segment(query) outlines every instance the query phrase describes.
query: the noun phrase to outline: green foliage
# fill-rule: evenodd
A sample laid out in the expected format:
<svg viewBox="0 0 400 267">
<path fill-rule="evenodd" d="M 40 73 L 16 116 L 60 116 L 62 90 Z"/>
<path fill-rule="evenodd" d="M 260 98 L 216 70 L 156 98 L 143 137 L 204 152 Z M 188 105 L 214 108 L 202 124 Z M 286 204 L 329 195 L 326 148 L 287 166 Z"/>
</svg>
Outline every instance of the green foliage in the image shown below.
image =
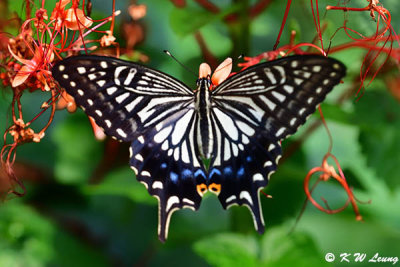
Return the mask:
<svg viewBox="0 0 400 267">
<path fill-rule="evenodd" d="M 214 23 L 215 21 L 223 19 L 226 15 L 236 11 L 241 8 L 241 4 L 235 4 L 217 14 L 214 14 L 208 11 L 204 11 L 203 9 L 194 9 L 192 10 L 188 8 L 184 9 L 174 9 L 171 14 L 170 19 L 171 28 L 173 29 L 178 36 L 185 36 L 189 34 L 194 33 L 199 30 L 203 27 L 208 24 Z"/>
<path fill-rule="evenodd" d="M 57 158 L 55 166 L 55 176 L 60 182 L 68 184 L 79 184 L 87 182 L 96 165 L 97 165 L 101 157 L 102 153 L 101 143 L 94 139 L 92 130 L 88 120 L 80 111 L 79 114 L 70 116 L 64 121 L 57 126 L 52 137 L 56 147 L 55 154 Z"/>
<path fill-rule="evenodd" d="M 269 228 L 262 238 L 258 239 L 253 236 L 248 236 L 240 234 L 226 233 L 217 234 L 212 237 L 201 240 L 194 244 L 195 251 L 205 258 L 210 265 L 219 267 L 252 266 L 280 266 L 284 267 L 288 266 L 326 266 L 321 260 L 322 255 L 310 236 L 308 234 L 296 232 L 292 233 L 288 233 L 287 227 L 276 227 Z"/>
<path fill-rule="evenodd" d="M 89 195 L 100 195 L 121 196 L 126 197 L 130 199 L 135 202 L 146 204 L 156 204 L 156 200 L 150 197 L 147 191 L 143 185 L 136 180 L 133 172 L 130 168 L 126 167 L 114 171 L 108 174 L 105 178 L 100 184 L 96 185 L 87 185 L 82 187 L 82 192 Z"/>
<path fill-rule="evenodd" d="M 88 266 L 92 265 L 97 266 L 107 266 L 106 260 L 99 252 L 95 252 L 92 248 L 66 233 L 47 217 L 39 214 L 34 208 L 25 205 L 15 200 L 0 207 L 0 266 L 14 267 L 21 266 L 33 267 L 40 266 Z"/>
<path fill-rule="evenodd" d="M 261 265 L 266 266 L 325 266 L 328 265 L 320 260 L 324 257 L 316 245 L 311 236 L 305 233 L 298 232 L 288 233 L 288 229 L 283 227 L 279 228 L 271 228 L 262 239 L 262 249 L 260 255 L 262 255 L 262 261 Z"/>
<path fill-rule="evenodd" d="M 258 266 L 257 253 L 258 255 L 258 246 L 256 240 L 253 236 L 245 236 L 238 234 L 229 233 L 225 234 L 218 234 L 212 237 L 202 240 L 201 240 L 194 244 L 194 249 L 212 265 L 221 267 L 236 266 Z"/>
<path fill-rule="evenodd" d="M 395 189 L 400 186 L 400 180 L 398 176 L 400 163 L 400 111 L 398 102 L 390 95 L 383 91 L 374 91 L 364 95 L 356 106 L 356 114 L 354 121 L 359 125 L 361 130 L 360 137 L 360 141 L 363 151 L 367 158 L 368 165 L 375 169 L 379 175 L 384 179 L 390 188 Z"/>
</svg>

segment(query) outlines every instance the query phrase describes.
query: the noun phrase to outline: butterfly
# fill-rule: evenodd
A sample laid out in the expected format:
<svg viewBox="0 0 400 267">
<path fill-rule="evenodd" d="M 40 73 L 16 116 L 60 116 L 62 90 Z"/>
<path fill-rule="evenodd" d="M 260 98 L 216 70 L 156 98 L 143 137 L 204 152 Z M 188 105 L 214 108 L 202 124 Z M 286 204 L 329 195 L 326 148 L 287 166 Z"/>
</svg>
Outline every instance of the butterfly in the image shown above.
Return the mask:
<svg viewBox="0 0 400 267">
<path fill-rule="evenodd" d="M 159 205 L 158 237 L 163 242 L 167 239 L 170 217 L 174 211 L 184 208 L 198 209 L 204 194 L 208 191 L 216 194 L 225 210 L 233 205 L 243 205 L 249 207 L 257 232 L 263 233 L 265 229 L 259 194 L 267 184 L 271 175 L 277 168 L 278 161 L 282 154 L 281 141 L 296 132 L 331 90 L 346 75 L 346 68 L 342 63 L 334 59 L 316 55 L 297 55 L 254 65 L 230 77 L 210 90 L 212 83 L 209 75 L 204 75 L 197 80 L 197 89 L 193 90 L 180 81 L 162 72 L 134 63 L 110 57 L 81 55 L 67 58 L 56 63 L 52 69 L 52 75 L 84 111 L 110 136 L 121 141 L 130 142 L 130 165 L 138 180 L 144 184 L 150 194 L 158 199 Z"/>
</svg>

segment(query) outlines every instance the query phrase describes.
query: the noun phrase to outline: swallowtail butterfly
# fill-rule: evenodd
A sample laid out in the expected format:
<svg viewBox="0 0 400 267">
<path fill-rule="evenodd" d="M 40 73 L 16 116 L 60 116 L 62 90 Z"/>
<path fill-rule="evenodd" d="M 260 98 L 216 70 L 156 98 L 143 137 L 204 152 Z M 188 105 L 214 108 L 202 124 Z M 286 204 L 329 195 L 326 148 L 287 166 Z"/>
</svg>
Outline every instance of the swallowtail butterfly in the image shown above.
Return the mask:
<svg viewBox="0 0 400 267">
<path fill-rule="evenodd" d="M 225 209 L 235 204 L 247 206 L 252 214 L 256 230 L 261 233 L 265 230 L 260 202 L 259 193 L 267 184 L 270 176 L 275 171 L 282 152 L 280 142 L 299 128 L 314 111 L 332 89 L 345 75 L 345 66 L 335 59 L 314 55 L 301 55 L 288 57 L 252 66 L 232 76 L 210 90 L 211 77 L 199 77 L 195 91 L 167 74 L 137 64 L 110 57 L 92 56 L 73 56 L 56 63 L 52 70 L 53 76 L 66 91 L 75 98 L 76 103 L 109 135 L 121 141 L 130 142 L 130 165 L 138 180 L 145 185 L 149 193 L 159 200 L 159 220 L 158 233 L 160 241 L 166 241 L 171 214 L 178 209 L 185 208 L 198 209 L 204 194 L 208 190 L 216 194 Z M 204 164 L 206 158 L 209 162 L 209 167 Z"/>
</svg>

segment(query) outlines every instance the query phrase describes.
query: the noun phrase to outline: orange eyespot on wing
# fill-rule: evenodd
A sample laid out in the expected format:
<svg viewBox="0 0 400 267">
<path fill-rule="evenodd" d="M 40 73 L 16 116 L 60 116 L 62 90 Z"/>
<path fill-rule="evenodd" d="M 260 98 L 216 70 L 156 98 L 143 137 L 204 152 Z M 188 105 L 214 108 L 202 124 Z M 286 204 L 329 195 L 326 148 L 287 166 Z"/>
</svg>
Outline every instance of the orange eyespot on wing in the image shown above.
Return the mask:
<svg viewBox="0 0 400 267">
<path fill-rule="evenodd" d="M 219 184 L 213 183 L 209 185 L 208 188 L 211 192 L 217 195 L 220 193 L 221 189 L 221 184 Z"/>
<path fill-rule="evenodd" d="M 208 189 L 206 184 L 202 183 L 203 184 L 198 184 L 197 187 L 197 191 L 200 196 L 202 196 L 206 193 Z"/>
</svg>

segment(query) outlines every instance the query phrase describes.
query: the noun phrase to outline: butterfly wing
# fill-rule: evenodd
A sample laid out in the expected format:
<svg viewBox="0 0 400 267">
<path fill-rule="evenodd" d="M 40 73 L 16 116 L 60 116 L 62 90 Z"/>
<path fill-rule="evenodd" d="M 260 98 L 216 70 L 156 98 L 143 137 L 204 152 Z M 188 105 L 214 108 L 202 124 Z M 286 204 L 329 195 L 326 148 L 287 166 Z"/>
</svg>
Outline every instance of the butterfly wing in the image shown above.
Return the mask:
<svg viewBox="0 0 400 267">
<path fill-rule="evenodd" d="M 188 136 L 193 133 L 194 122 L 198 119 L 194 108 L 193 92 L 182 83 L 164 73 L 159 72 L 134 63 L 109 57 L 91 56 L 76 56 L 68 58 L 56 63 L 52 70 L 53 76 L 68 93 L 73 96 L 77 104 L 82 107 L 87 115 L 94 118 L 97 124 L 103 128 L 106 134 L 119 140 L 132 142 L 130 150 L 130 164 L 136 175 L 137 179 L 145 185 L 150 194 L 156 197 L 159 201 L 159 237 L 163 242 L 167 236 L 170 216 L 177 209 L 187 207 L 198 210 L 201 200 L 201 196 L 197 190 L 197 185 L 205 183 L 205 171 L 198 156 L 196 140 Z"/>
<path fill-rule="evenodd" d="M 185 103 L 192 101 L 194 93 L 182 83 L 166 74 L 150 69 L 138 64 L 110 57 L 90 56 L 76 56 L 67 58 L 57 63 L 52 70 L 53 77 L 58 81 L 84 110 L 89 116 L 93 117 L 97 124 L 103 128 L 106 134 L 112 136 L 121 141 L 132 141 L 144 131 L 170 116 Z"/>
<path fill-rule="evenodd" d="M 256 229 L 260 232 L 264 232 L 264 224 L 259 199 L 259 191 L 267 185 L 269 177 L 276 169 L 281 153 L 280 141 L 297 131 L 298 127 L 306 122 L 307 117 L 314 112 L 318 104 L 322 102 L 335 85 L 345 76 L 345 66 L 337 60 L 320 56 L 292 56 L 269 62 L 259 64 L 249 68 L 230 78 L 217 87 L 212 93 L 213 106 L 212 111 L 212 119 L 214 135 L 216 139 L 214 146 L 215 153 L 210 165 L 209 183 L 221 184 L 221 189 L 218 196 L 224 209 L 235 204 L 248 206 L 252 214 Z"/>
</svg>

